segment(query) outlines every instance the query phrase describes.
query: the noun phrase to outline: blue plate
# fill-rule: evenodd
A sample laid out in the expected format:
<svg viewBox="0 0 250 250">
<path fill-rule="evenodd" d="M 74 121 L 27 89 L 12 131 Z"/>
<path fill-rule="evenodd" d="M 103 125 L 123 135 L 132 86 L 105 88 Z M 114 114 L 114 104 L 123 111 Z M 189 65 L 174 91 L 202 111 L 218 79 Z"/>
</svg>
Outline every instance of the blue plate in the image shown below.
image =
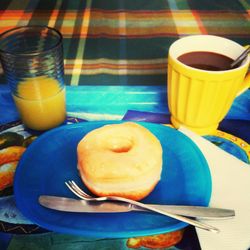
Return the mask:
<svg viewBox="0 0 250 250">
<path fill-rule="evenodd" d="M 59 127 L 43 134 L 31 144 L 24 154 L 20 161 L 16 171 L 14 183 L 14 192 L 17 206 L 25 216 L 36 224 L 49 230 L 57 232 L 82 235 L 87 237 L 124 238 L 157 234 L 174 231 L 187 226 L 187 224 L 158 214 L 138 212 L 118 213 L 104 214 L 76 213 L 64 212 L 48 209 L 41 206 L 38 202 L 39 195 L 55 195 L 76 198 L 63 183 L 68 180 L 74 180 L 83 188 L 87 190 L 79 177 L 77 169 L 77 159 L 76 148 L 78 143 L 83 136 L 90 131 L 106 124 L 115 123 L 121 123 L 116 121 L 106 121 L 104 122 L 86 122 Z M 150 130 L 161 142 L 163 149 L 163 167 L 161 179 L 151 194 L 142 201 L 147 203 L 191 205 L 208 205 L 211 194 L 211 178 L 208 166 L 204 157 L 196 145 L 187 137 L 176 130 L 166 126 L 157 124 L 142 122 L 137 122 Z"/>
</svg>

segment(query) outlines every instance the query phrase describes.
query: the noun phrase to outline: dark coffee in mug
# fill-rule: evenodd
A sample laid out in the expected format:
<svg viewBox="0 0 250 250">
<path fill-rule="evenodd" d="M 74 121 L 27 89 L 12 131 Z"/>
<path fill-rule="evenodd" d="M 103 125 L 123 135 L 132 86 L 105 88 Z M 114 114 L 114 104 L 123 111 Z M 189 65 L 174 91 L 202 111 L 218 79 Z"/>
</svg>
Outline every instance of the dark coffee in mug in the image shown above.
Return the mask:
<svg viewBox="0 0 250 250">
<path fill-rule="evenodd" d="M 202 51 L 192 51 L 194 52 L 190 52 L 180 55 L 177 59 L 184 64 L 191 67 L 203 70 L 214 71 L 219 71 L 228 70 L 230 69 L 230 65 L 234 60 L 231 58 L 227 56 L 218 53 Z"/>
</svg>

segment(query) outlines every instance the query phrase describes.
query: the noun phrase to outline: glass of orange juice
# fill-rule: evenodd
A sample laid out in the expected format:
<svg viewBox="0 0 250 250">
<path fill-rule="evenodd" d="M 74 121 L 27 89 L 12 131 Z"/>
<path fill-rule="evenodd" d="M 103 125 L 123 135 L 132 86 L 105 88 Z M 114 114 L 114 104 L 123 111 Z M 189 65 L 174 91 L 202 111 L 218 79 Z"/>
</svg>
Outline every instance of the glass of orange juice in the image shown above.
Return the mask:
<svg viewBox="0 0 250 250">
<path fill-rule="evenodd" d="M 64 122 L 66 115 L 64 75 L 62 35 L 56 29 L 44 26 L 26 26 L 12 29 L 5 32 L 0 35 L 0 58 L 7 83 L 9 84 L 14 101 L 19 112 L 24 125 L 35 130 L 47 130 L 57 126 Z"/>
</svg>

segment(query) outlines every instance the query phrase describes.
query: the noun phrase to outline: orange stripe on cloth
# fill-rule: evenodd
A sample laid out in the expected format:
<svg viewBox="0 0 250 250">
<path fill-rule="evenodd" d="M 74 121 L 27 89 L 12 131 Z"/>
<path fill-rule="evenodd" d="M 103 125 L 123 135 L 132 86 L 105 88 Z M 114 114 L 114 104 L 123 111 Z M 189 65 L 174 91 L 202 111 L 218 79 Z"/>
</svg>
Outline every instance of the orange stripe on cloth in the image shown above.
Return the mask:
<svg viewBox="0 0 250 250">
<path fill-rule="evenodd" d="M 18 10 L 18 11 L 6 9 L 7 10 L 1 11 L 0 12 L 0 33 L 4 32 L 17 26 L 23 26 L 27 25 L 28 21 L 31 19 L 32 13 L 27 13 L 23 10 Z M 23 8 L 25 9 L 29 2 L 26 0 L 27 1 L 23 1 Z"/>
<path fill-rule="evenodd" d="M 70 69 L 74 68 L 87 69 L 96 69 L 101 68 L 118 69 L 166 69 L 168 65 L 164 64 L 160 64 L 148 65 L 144 64 L 136 65 L 122 64 L 124 65 L 118 64 L 120 65 L 114 64 L 109 64 L 101 63 L 99 64 L 94 64 L 90 65 L 86 64 L 65 65 L 65 68 Z"/>
<path fill-rule="evenodd" d="M 64 74 L 69 75 L 80 77 L 80 75 L 92 75 L 101 74 L 120 75 L 149 75 L 166 74 L 166 70 L 162 69 L 152 69 L 148 70 L 142 69 L 138 70 L 130 69 L 132 70 L 124 69 L 110 69 L 106 68 L 90 69 L 76 69 L 75 67 L 74 71 L 71 69 L 67 69 L 66 67 L 65 72 L 66 73 Z M 72 79 L 71 81 L 71 86 L 72 84 Z"/>
<path fill-rule="evenodd" d="M 196 10 L 192 10 L 192 13 L 195 18 L 195 19 L 197 23 L 197 25 L 199 29 L 201 34 L 207 34 L 207 31 L 203 24 L 199 14 Z"/>
<path fill-rule="evenodd" d="M 48 25 L 50 27 L 55 27 L 56 29 L 56 25 L 60 15 L 63 12 L 60 9 L 62 5 L 63 0 L 56 0 L 56 4 L 51 13 L 50 12 L 50 16 L 48 22 L 47 26 Z M 49 17 L 44 17 L 47 18 Z"/>
<path fill-rule="evenodd" d="M 110 36 L 114 36 L 114 37 L 118 35 L 121 36 L 125 35 L 128 36 L 136 36 L 140 37 L 141 36 L 145 36 L 166 35 L 171 34 L 174 26 L 167 26 L 163 25 L 161 26 L 148 28 L 136 27 L 122 27 L 114 28 L 109 26 L 105 26 L 97 27 L 90 26 L 88 32 L 89 36 L 94 36 L 100 34 Z M 73 33 L 74 27 L 62 27 L 61 30 L 62 33 L 69 36 Z M 79 33 L 75 33 L 73 34 L 82 37 L 82 35 L 86 35 L 84 34 L 86 33 L 83 32 Z M 197 30 L 196 29 L 195 27 L 191 27 L 190 29 L 191 33 L 193 29 Z M 87 25 L 86 27 L 82 26 L 82 30 L 83 29 L 87 30 Z"/>
<path fill-rule="evenodd" d="M 23 15 L 24 11 L 25 10 L 10 10 L 6 9 L 8 10 L 0 10 L 0 16 L 19 16 Z"/>
</svg>

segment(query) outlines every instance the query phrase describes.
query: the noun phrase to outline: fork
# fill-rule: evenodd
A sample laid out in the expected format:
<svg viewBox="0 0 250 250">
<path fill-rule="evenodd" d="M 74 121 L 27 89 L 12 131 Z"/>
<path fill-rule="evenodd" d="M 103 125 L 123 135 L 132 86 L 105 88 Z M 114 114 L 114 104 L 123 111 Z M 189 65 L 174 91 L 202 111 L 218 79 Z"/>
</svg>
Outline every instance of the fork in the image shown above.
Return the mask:
<svg viewBox="0 0 250 250">
<path fill-rule="evenodd" d="M 179 215 L 164 211 L 160 209 L 152 207 L 149 205 L 144 204 L 140 202 L 121 197 L 114 196 L 96 197 L 91 196 L 83 191 L 74 181 L 67 181 L 69 182 L 65 182 L 66 186 L 77 196 L 82 199 L 88 201 L 94 201 L 98 202 L 109 201 L 119 201 L 128 203 L 144 209 L 164 215 L 184 222 L 194 226 L 214 233 L 218 233 L 219 229 L 210 225 L 201 222 L 193 219 L 188 218 L 184 216 Z"/>
</svg>

